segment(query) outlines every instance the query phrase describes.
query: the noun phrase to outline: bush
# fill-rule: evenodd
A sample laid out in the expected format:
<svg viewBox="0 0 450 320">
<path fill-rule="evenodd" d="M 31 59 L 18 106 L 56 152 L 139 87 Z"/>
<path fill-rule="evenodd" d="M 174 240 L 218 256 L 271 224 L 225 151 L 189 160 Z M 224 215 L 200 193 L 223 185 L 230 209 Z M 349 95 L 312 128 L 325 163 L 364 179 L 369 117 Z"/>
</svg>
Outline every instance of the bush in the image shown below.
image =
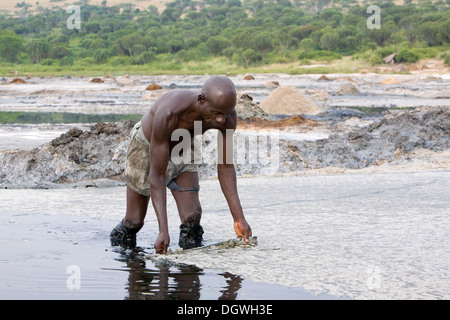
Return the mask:
<svg viewBox="0 0 450 320">
<path fill-rule="evenodd" d="M 107 50 L 103 49 L 97 49 L 94 53 L 94 58 L 96 63 L 99 64 L 103 64 L 107 61 L 108 57 L 108 53 Z"/>
<path fill-rule="evenodd" d="M 88 57 L 81 59 L 77 60 L 77 65 L 84 66 L 88 66 L 96 64 L 95 61 L 96 60 L 92 57 Z"/>
<path fill-rule="evenodd" d="M 403 49 L 396 55 L 395 60 L 398 62 L 402 62 L 413 63 L 417 62 L 420 58 L 418 54 L 413 51 L 414 50 Z"/>
<path fill-rule="evenodd" d="M 421 59 L 432 58 L 437 56 L 437 50 L 433 48 L 413 48 L 411 49 L 404 49 L 400 50 L 395 59 L 396 59 L 397 62 L 401 62 L 414 63 Z"/>
<path fill-rule="evenodd" d="M 109 63 L 114 66 L 125 65 L 129 65 L 131 64 L 131 60 L 130 57 L 124 56 L 115 56 L 110 59 Z"/>
<path fill-rule="evenodd" d="M 323 50 L 321 51 L 314 51 L 304 52 L 299 54 L 298 59 L 302 60 L 303 59 L 322 60 L 329 61 L 333 60 L 342 59 L 342 57 L 340 54 L 333 52 Z"/>
<path fill-rule="evenodd" d="M 398 49 L 394 47 L 381 47 L 383 48 L 379 48 L 376 50 L 376 54 L 380 56 L 379 57 L 383 58 L 394 53 L 398 51 Z"/>
<path fill-rule="evenodd" d="M 74 61 L 73 57 L 66 57 L 62 58 L 59 62 L 59 66 L 72 66 L 74 62 Z"/>
<path fill-rule="evenodd" d="M 50 54 L 51 58 L 56 59 L 61 59 L 72 54 L 71 50 L 70 50 L 64 45 L 59 44 L 54 46 L 53 46 L 50 51 Z"/>
<path fill-rule="evenodd" d="M 441 56 L 442 59 L 444 59 L 444 64 L 449 65 L 450 67 L 450 53 L 443 53 Z"/>
<path fill-rule="evenodd" d="M 58 64 L 58 60 L 54 59 L 44 59 L 40 60 L 39 64 L 46 66 L 49 66 Z"/>
<path fill-rule="evenodd" d="M 144 64 L 148 63 L 155 59 L 155 53 L 152 51 L 146 51 L 142 53 L 139 58 L 142 62 Z"/>
</svg>

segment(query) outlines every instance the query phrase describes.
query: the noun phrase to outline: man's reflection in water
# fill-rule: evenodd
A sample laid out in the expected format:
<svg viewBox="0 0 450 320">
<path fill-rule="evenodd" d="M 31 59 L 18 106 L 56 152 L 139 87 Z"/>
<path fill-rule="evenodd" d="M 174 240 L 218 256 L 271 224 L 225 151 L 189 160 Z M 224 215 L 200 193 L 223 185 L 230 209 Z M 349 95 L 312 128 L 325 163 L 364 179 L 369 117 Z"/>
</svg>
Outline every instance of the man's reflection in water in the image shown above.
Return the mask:
<svg viewBox="0 0 450 320">
<path fill-rule="evenodd" d="M 226 279 L 227 287 L 220 291 L 223 295 L 217 299 L 220 300 L 236 300 L 238 291 L 241 287 L 242 278 L 236 275 L 227 272 L 220 275 L 224 276 Z"/>
<path fill-rule="evenodd" d="M 146 263 L 145 254 L 142 249 L 138 248 L 131 250 L 126 250 L 121 248 L 116 251 L 121 255 L 116 259 L 125 263 L 129 273 L 128 282 L 128 296 L 124 299 L 131 300 L 198 300 L 201 296 L 201 285 L 199 276 L 203 274 L 203 270 L 194 266 L 180 266 L 174 267 L 164 263 L 156 264 L 151 263 L 153 269 L 147 268 Z M 219 274 L 226 279 L 226 286 L 223 288 L 219 288 L 221 295 L 217 300 L 232 300 L 236 299 L 243 279 L 231 273 Z"/>
</svg>

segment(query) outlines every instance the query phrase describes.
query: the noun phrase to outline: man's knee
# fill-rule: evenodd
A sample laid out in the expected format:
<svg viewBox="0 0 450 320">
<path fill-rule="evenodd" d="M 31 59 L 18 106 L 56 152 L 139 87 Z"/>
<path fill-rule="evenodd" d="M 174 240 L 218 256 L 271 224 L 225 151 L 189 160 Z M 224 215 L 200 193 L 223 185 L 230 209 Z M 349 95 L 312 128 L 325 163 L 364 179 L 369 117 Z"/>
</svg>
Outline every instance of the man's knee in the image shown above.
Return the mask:
<svg viewBox="0 0 450 320">
<path fill-rule="evenodd" d="M 144 223 L 144 221 L 140 219 L 137 219 L 133 221 L 129 220 L 125 218 L 122 222 L 123 226 L 124 226 L 131 229 L 136 230 L 136 232 L 140 232 L 138 231 L 143 227 Z"/>
<path fill-rule="evenodd" d="M 183 214 L 181 217 L 181 221 L 183 225 L 189 226 L 196 225 L 200 223 L 202 212 L 202 208 L 200 207 L 195 208 L 195 209 Z"/>
</svg>

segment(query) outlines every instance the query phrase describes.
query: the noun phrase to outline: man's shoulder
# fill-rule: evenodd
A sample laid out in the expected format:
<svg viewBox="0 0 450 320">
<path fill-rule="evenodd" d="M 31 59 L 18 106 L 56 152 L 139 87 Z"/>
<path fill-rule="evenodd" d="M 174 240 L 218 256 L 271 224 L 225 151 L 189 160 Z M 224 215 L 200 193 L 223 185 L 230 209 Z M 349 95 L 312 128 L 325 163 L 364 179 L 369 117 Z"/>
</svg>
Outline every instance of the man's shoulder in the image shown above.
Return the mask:
<svg viewBox="0 0 450 320">
<path fill-rule="evenodd" d="M 163 112 L 168 115 L 172 114 L 176 114 L 182 112 L 194 102 L 196 97 L 195 93 L 189 90 L 185 89 L 176 89 L 171 91 L 164 94 L 159 100 L 157 106 L 157 112 Z"/>
<path fill-rule="evenodd" d="M 193 99 L 197 96 L 196 92 L 186 89 L 175 89 L 171 91 L 170 91 L 165 94 L 164 94 L 162 98 L 166 97 L 168 99 L 184 99 L 188 98 Z"/>
</svg>

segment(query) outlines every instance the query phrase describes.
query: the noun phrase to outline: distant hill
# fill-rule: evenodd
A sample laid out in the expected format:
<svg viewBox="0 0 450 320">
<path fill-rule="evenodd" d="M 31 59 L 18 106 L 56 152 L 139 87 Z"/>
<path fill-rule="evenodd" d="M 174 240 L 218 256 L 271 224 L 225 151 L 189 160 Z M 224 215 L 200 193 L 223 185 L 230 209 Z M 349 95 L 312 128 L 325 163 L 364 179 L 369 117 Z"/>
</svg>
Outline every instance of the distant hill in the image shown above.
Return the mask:
<svg viewBox="0 0 450 320">
<path fill-rule="evenodd" d="M 22 10 L 22 7 L 17 7 L 18 3 L 20 5 L 23 3 L 29 5 L 28 11 L 33 12 L 39 6 L 50 9 L 53 7 L 67 7 L 73 4 L 77 4 L 85 2 L 84 0 L 26 0 L 0 0 L 0 10 L 5 10 L 10 12 L 14 12 Z M 112 6 L 122 4 L 132 4 L 137 8 L 141 10 L 146 10 L 151 5 L 157 7 L 160 12 L 165 9 L 165 4 L 173 0 L 106 0 L 106 6 Z M 86 4 L 95 5 L 100 5 L 105 0 L 88 0 Z"/>
<path fill-rule="evenodd" d="M 32 0 L 0 0 L 0 10 L 5 10 L 9 12 L 18 12 L 23 10 L 23 4 L 28 5 L 28 12 L 34 12 L 39 5 L 44 8 L 65 7 L 74 4 L 86 3 L 92 5 L 101 5 L 105 0 L 38 0 L 40 1 Z M 136 9 L 145 10 L 151 5 L 157 7 L 160 13 L 166 8 L 166 3 L 174 2 L 174 0 L 106 0 L 106 7 L 107 6 L 113 6 L 121 4 L 132 4 Z M 377 1 L 357 0 L 352 1 L 346 0 L 331 0 L 327 6 L 328 7 L 334 6 L 349 5 L 359 3 L 360 5 L 369 4 Z M 312 0 L 290 0 L 290 1 L 303 7 L 307 5 Z M 401 5 L 405 3 L 405 0 L 390 0 L 397 5 Z M 412 0 L 412 3 L 418 3 L 420 0 Z M 431 0 L 431 2 L 437 2 L 441 0 Z"/>
</svg>

